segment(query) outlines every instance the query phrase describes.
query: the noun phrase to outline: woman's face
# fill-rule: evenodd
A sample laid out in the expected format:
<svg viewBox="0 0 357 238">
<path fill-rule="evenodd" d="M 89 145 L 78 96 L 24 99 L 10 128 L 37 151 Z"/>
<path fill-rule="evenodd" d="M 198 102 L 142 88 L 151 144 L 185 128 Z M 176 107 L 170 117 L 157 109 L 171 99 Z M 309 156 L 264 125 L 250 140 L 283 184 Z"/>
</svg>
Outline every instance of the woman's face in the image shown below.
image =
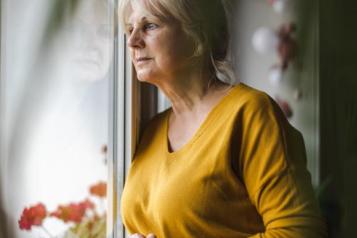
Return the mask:
<svg viewBox="0 0 357 238">
<path fill-rule="evenodd" d="M 131 7 L 131 13 L 126 24 L 126 29 L 128 38 L 127 43 L 130 50 L 132 61 L 136 70 L 138 79 L 149 83 L 158 84 L 162 83 L 162 79 L 168 80 L 186 74 L 192 64 L 189 59 L 193 51 L 193 44 L 182 30 L 180 26 L 177 22 L 164 22 L 148 12 L 141 3 L 143 1 L 135 1 Z"/>
</svg>

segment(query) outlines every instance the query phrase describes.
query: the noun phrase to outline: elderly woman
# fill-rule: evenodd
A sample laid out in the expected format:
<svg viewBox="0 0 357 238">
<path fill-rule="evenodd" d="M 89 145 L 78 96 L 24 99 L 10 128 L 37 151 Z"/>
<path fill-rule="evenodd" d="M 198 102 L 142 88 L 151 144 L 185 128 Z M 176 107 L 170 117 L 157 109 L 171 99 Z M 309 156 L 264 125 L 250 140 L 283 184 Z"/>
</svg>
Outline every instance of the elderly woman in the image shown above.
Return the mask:
<svg viewBox="0 0 357 238">
<path fill-rule="evenodd" d="M 313 192 L 309 173 L 306 169 L 304 145 L 300 133 L 289 124 L 275 102 L 265 94 L 242 84 L 235 85 L 229 84 L 235 79 L 226 59 L 229 37 L 225 10 L 221 0 L 123 0 L 120 9 L 127 33 L 127 42 L 138 79 L 142 82 L 148 82 L 158 87 L 171 101 L 172 107 L 153 118 L 143 133 L 127 178 L 122 196 L 121 211 L 124 224 L 133 237 L 184 238 L 236 238 L 245 237 L 318 238 L 326 236 L 324 224 L 320 216 Z"/>
</svg>

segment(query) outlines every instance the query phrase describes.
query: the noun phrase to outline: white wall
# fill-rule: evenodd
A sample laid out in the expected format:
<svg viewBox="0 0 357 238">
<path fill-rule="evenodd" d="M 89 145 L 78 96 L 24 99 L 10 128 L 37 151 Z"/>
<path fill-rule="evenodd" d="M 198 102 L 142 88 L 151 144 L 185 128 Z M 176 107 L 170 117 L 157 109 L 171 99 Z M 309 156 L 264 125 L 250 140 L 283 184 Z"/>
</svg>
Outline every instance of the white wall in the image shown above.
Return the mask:
<svg viewBox="0 0 357 238">
<path fill-rule="evenodd" d="M 274 98 L 278 95 L 279 97 L 288 101 L 293 110 L 294 114 L 290 120 L 291 124 L 299 130 L 304 136 L 308 157 L 308 167 L 312 175 L 313 182 L 316 186 L 318 182 L 318 149 L 319 145 L 318 136 L 318 78 L 316 72 L 317 63 L 315 59 L 317 54 L 316 41 L 316 28 L 312 25 L 308 35 L 297 43 L 307 48 L 299 49 L 300 58 L 297 65 L 288 69 L 286 76 L 279 85 L 274 85 L 269 82 L 268 78 L 269 68 L 278 60 L 275 54 L 262 55 L 258 53 L 253 49 L 251 41 L 254 32 L 260 27 L 269 27 L 276 29 L 283 23 L 287 23 L 293 21 L 297 23 L 298 34 L 300 19 L 296 19 L 296 15 L 297 6 L 291 5 L 290 10 L 281 15 L 275 13 L 270 5 L 264 0 L 239 0 L 233 10 L 233 53 L 236 63 L 236 71 L 241 81 L 251 86 L 264 91 Z M 302 99 L 298 101 L 294 99 L 294 93 L 297 88 L 301 89 L 303 95 Z M 290 0 L 292 3 L 296 1 Z"/>
</svg>

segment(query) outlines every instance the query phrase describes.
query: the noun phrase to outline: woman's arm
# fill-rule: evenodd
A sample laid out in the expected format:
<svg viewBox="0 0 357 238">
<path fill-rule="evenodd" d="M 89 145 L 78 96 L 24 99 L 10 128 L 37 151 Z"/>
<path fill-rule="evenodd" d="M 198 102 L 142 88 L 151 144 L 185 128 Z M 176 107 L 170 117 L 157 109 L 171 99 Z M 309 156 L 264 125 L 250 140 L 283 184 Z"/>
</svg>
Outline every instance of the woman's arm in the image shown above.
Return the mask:
<svg viewBox="0 0 357 238">
<path fill-rule="evenodd" d="M 266 229 L 264 233 L 256 234 L 250 238 L 301 238 L 318 238 L 327 237 L 325 224 L 320 214 L 317 201 L 316 201 L 311 183 L 311 178 L 309 173 L 306 168 L 306 157 L 304 143 L 301 134 L 288 123 L 277 104 L 271 100 L 268 96 L 264 95 L 246 108 L 243 120 L 240 149 L 239 168 L 250 198 L 263 220 Z"/>
</svg>

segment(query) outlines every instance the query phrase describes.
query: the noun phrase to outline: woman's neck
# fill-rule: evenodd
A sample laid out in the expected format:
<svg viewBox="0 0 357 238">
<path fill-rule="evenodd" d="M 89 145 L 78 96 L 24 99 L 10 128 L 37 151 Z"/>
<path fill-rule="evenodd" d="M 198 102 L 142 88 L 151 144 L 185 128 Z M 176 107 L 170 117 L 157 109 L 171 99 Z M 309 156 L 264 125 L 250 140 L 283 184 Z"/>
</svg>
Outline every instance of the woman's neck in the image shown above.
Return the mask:
<svg viewBox="0 0 357 238">
<path fill-rule="evenodd" d="M 158 86 L 168 98 L 171 103 L 174 114 L 178 117 L 188 117 L 194 115 L 198 115 L 203 113 L 210 109 L 215 103 L 230 87 L 230 85 L 224 83 L 213 77 L 209 77 L 208 75 L 202 76 L 199 74 L 194 75 L 187 75 L 184 77 L 173 80 L 162 81 L 169 83 L 164 83 Z"/>
</svg>

